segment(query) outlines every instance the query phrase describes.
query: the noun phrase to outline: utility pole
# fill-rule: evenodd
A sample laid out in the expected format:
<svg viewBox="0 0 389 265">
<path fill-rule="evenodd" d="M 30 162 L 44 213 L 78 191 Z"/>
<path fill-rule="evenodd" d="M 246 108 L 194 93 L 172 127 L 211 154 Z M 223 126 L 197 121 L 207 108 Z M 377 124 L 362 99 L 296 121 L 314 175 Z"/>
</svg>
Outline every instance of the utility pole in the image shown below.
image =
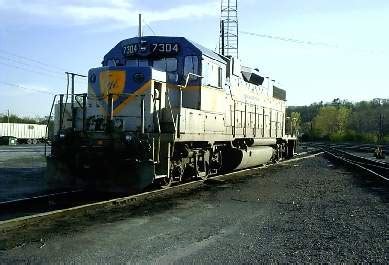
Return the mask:
<svg viewBox="0 0 389 265">
<path fill-rule="evenodd" d="M 221 30 L 221 55 L 225 56 L 225 40 L 224 25 L 224 20 L 221 20 L 221 26 L 220 24 Z"/>
<path fill-rule="evenodd" d="M 378 144 L 381 145 L 383 141 L 383 129 L 384 117 L 382 113 L 383 99 L 379 99 L 379 112 L 378 129 Z"/>
<path fill-rule="evenodd" d="M 379 112 L 378 129 L 377 146 L 375 150 L 374 151 L 374 156 L 379 159 L 381 159 L 385 158 L 382 148 L 384 134 L 383 130 L 384 122 L 384 117 L 382 113 L 382 109 L 383 101 L 382 99 L 378 99 L 379 107 Z"/>
<path fill-rule="evenodd" d="M 220 32 L 219 45 L 219 53 L 226 56 L 230 56 L 238 58 L 238 15 L 238 4 L 237 0 L 221 0 Z"/>
<path fill-rule="evenodd" d="M 139 25 L 138 32 L 138 36 L 140 40 L 142 36 L 142 14 L 139 14 L 139 22 L 138 27 Z"/>
<path fill-rule="evenodd" d="M 10 112 L 8 108 L 7 113 L 7 123 L 11 122 L 10 121 Z"/>
<path fill-rule="evenodd" d="M 72 121 L 72 129 L 74 130 L 76 126 L 76 109 L 74 105 L 75 94 L 74 90 L 75 92 L 74 80 L 76 76 L 86 78 L 87 76 L 75 73 L 69 72 L 64 72 L 69 76 L 70 74 L 71 78 L 71 103 Z M 66 111 L 66 107 L 65 105 L 65 109 Z"/>
<path fill-rule="evenodd" d="M 383 127 L 384 117 L 382 113 L 380 113 L 379 116 L 379 127 L 378 142 L 381 145 L 383 142 L 383 135 L 384 137 Z"/>
</svg>

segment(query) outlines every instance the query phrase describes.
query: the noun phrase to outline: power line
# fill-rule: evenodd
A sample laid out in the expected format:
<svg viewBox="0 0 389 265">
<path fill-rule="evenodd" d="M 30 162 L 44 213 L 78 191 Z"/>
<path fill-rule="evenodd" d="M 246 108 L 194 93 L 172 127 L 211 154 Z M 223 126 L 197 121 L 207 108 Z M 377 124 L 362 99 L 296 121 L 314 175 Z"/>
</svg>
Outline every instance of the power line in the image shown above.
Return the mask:
<svg viewBox="0 0 389 265">
<path fill-rule="evenodd" d="M 272 35 L 268 34 L 256 33 L 244 31 L 238 31 L 242 34 L 264 38 L 281 41 L 292 43 L 299 45 L 319 46 L 327 48 L 342 49 L 342 50 L 359 52 L 360 53 L 366 53 L 375 55 L 380 54 L 385 54 L 385 51 L 375 50 L 361 49 L 357 49 L 353 47 L 341 47 L 343 46 L 337 44 L 324 42 L 316 41 L 302 40 L 298 39 L 279 36 Z"/>
<path fill-rule="evenodd" d="M 63 76 L 64 74 L 63 72 L 55 71 L 46 68 L 39 65 L 35 65 L 27 63 L 17 60 L 7 57 L 0 55 L 0 60 L 12 62 L 20 65 L 27 66 L 34 68 L 38 68 L 42 70 L 43 71 Z"/>
<path fill-rule="evenodd" d="M 39 93 L 46 94 L 54 95 L 56 94 L 49 91 L 44 91 L 37 89 L 29 87 L 27 87 L 16 84 L 3 81 L 0 80 L 0 84 L 4 84 L 5 85 L 19 88 L 25 90 Z"/>
<path fill-rule="evenodd" d="M 64 76 L 61 74 L 57 74 L 58 76 L 45 72 L 38 71 L 30 69 L 25 67 L 8 64 L 0 61 L 0 65 L 5 65 L 3 66 L 12 67 L 21 70 L 25 72 L 38 74 L 46 77 L 50 77 L 52 78 L 59 79 L 59 76 Z M 10 82 L 1 81 L 0 83 L 15 87 L 21 88 L 27 90 L 36 92 L 41 93 L 47 93 L 44 91 L 43 91 L 31 88 L 25 87 L 16 84 L 8 83 Z M 84 80 L 78 80 L 78 82 L 87 82 Z M 54 93 L 47 92 L 48 93 L 54 95 L 56 94 Z M 59 93 L 61 92 L 57 92 L 57 94 Z M 62 77 L 61 80 L 63 79 Z"/>
<path fill-rule="evenodd" d="M 270 39 L 283 41 L 285 42 L 289 42 L 297 44 L 309 45 L 314 46 L 323 46 L 333 48 L 339 48 L 339 46 L 337 45 L 324 42 L 307 41 L 303 40 L 278 36 L 271 35 L 267 34 L 256 33 L 244 31 L 238 31 L 242 34 L 253 36 Z"/>
<path fill-rule="evenodd" d="M 10 58 L 0 55 L 0 65 L 1 65 L 14 68 L 20 70 L 26 71 L 30 73 L 33 73 L 41 75 L 48 77 L 59 79 L 59 77 L 63 77 L 65 74 L 65 72 L 54 71 L 38 65 L 34 65 Z M 14 63 L 14 64 L 10 64 L 3 61 L 6 61 Z M 78 81 L 84 82 L 87 80 L 80 80 Z M 35 68 L 39 68 L 36 71 Z M 17 65 L 15 65 L 16 62 Z"/>
<path fill-rule="evenodd" d="M 18 66 L 7 64 L 3 62 L 0 62 L 0 64 L 10 67 L 27 71 L 39 74 L 59 78 L 53 75 L 61 76 L 63 77 L 64 75 L 68 70 L 65 69 L 60 67 L 51 65 L 36 59 L 28 58 L 30 57 L 23 56 L 0 49 L 0 54 L 5 54 L 5 57 L 4 55 L 0 55 L 0 60 L 12 62 L 18 64 Z M 34 69 L 29 69 L 25 67 L 26 66 L 33 68 Z M 35 70 L 35 68 L 39 68 L 40 71 Z M 13 58 L 11 57 L 18 58 L 18 60 Z M 24 61 L 28 61 L 29 63 L 24 62 Z M 23 67 L 19 65 L 23 65 L 24 67 Z"/>
<path fill-rule="evenodd" d="M 20 59 L 21 59 L 33 62 L 40 65 L 51 68 L 54 68 L 61 71 L 67 71 L 66 69 L 56 66 L 51 65 L 41 61 L 23 56 L 0 49 L 0 53 L 1 53 L 16 57 Z"/>
<path fill-rule="evenodd" d="M 156 34 L 154 30 L 153 31 L 152 27 L 147 23 L 146 22 L 142 17 L 143 24 L 146 25 L 153 34 L 155 37 L 156 35 Z"/>
<path fill-rule="evenodd" d="M 48 77 L 55 78 L 59 79 L 59 75 L 55 75 L 51 74 L 52 73 L 38 71 L 24 67 L 5 63 L 4 62 L 0 62 L 0 64 L 5 66 L 10 67 L 21 70 L 41 75 Z"/>
</svg>

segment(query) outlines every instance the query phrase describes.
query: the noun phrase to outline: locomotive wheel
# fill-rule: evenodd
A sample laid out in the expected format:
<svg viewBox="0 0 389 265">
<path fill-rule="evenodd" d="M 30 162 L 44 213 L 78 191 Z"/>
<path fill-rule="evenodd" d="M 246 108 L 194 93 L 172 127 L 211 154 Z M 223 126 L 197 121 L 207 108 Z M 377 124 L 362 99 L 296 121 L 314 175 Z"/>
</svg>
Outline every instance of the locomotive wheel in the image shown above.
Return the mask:
<svg viewBox="0 0 389 265">
<path fill-rule="evenodd" d="M 199 174 L 198 174 L 201 179 L 203 180 L 207 180 L 209 176 L 209 167 L 208 163 L 205 163 L 205 171 L 203 172 L 199 172 Z"/>
<path fill-rule="evenodd" d="M 179 181 L 175 181 L 171 176 L 168 178 L 164 178 L 162 181 L 162 185 L 161 183 L 162 188 L 168 188 L 173 186 L 179 183 L 177 182 Z"/>
<path fill-rule="evenodd" d="M 277 144 L 275 147 L 275 152 L 272 158 L 271 159 L 272 162 L 275 163 L 279 162 L 282 156 L 281 153 L 282 153 L 281 148 L 282 148 L 280 144 Z"/>
<path fill-rule="evenodd" d="M 175 163 L 171 163 L 171 167 L 170 171 L 169 178 L 164 178 L 162 181 L 162 187 L 165 188 L 171 187 L 181 182 L 183 177 L 184 170 L 182 168 L 180 164 Z"/>
</svg>

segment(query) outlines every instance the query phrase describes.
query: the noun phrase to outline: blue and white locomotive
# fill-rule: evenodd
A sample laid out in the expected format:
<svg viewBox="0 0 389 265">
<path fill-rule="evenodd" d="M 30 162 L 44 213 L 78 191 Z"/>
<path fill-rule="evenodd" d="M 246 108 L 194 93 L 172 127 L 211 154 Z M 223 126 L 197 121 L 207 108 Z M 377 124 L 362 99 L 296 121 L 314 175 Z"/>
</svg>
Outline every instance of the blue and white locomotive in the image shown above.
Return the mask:
<svg viewBox="0 0 389 265">
<path fill-rule="evenodd" d="M 285 134 L 285 123 L 286 93 L 257 71 L 241 65 L 237 59 L 220 55 L 182 37 L 143 36 L 123 40 L 106 54 L 101 67 L 90 69 L 88 76 L 88 93 L 81 95 L 70 95 L 77 103 L 69 111 L 69 104 L 63 100 L 67 96 L 61 95 L 56 110 L 55 128 L 56 137 L 52 144 L 51 161 L 57 164 L 58 168 L 65 169 L 78 182 L 99 189 L 130 192 L 142 190 L 153 183 L 157 182 L 167 185 L 196 178 L 206 178 L 211 175 L 232 170 L 256 166 L 294 155 L 296 139 Z"/>
</svg>

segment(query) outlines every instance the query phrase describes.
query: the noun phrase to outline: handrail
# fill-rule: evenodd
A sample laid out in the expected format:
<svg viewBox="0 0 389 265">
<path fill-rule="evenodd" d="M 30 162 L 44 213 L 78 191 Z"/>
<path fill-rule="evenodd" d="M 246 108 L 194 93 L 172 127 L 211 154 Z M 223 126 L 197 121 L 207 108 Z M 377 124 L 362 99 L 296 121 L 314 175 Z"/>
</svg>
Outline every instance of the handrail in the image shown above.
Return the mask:
<svg viewBox="0 0 389 265">
<path fill-rule="evenodd" d="M 188 84 L 190 76 L 192 76 L 200 78 L 204 78 L 205 77 L 192 73 L 188 73 L 186 77 L 186 79 L 185 86 L 177 85 L 182 88 L 186 88 Z"/>
<path fill-rule="evenodd" d="M 46 125 L 46 139 L 49 139 L 48 138 L 49 125 L 51 118 L 52 114 L 55 103 L 55 102 L 57 95 L 54 95 L 54 96 L 51 107 L 50 112 Z M 46 156 L 47 152 L 46 148 L 47 144 L 47 140 L 45 141 L 44 155 Z"/>
<path fill-rule="evenodd" d="M 166 89 L 166 91 L 165 96 L 166 96 L 169 107 L 172 120 L 174 128 L 174 130 L 176 130 L 176 126 L 173 115 L 172 108 L 170 100 L 168 93 L 168 89 Z"/>
</svg>

